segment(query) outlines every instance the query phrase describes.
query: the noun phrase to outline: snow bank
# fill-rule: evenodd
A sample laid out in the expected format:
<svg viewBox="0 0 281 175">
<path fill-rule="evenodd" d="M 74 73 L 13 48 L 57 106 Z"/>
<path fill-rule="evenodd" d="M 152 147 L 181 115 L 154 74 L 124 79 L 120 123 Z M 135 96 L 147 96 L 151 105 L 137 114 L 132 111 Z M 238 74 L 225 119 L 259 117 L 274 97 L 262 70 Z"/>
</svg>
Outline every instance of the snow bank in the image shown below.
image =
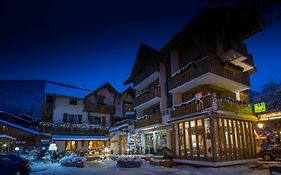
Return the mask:
<svg viewBox="0 0 281 175">
<path fill-rule="evenodd" d="M 71 154 L 66 156 L 59 160 L 59 163 L 64 164 L 64 163 L 79 162 L 85 162 L 87 159 L 84 157 L 78 157 L 76 153 L 71 153 Z"/>
</svg>

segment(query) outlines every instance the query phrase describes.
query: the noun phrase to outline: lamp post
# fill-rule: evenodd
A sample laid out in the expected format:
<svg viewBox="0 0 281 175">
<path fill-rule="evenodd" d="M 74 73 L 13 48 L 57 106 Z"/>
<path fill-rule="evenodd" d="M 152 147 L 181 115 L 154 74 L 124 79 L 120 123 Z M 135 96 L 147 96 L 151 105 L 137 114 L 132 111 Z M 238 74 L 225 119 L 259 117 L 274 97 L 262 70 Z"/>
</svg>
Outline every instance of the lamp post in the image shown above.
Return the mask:
<svg viewBox="0 0 281 175">
<path fill-rule="evenodd" d="M 54 151 L 58 150 L 57 149 L 57 147 L 55 143 L 51 143 L 49 147 L 49 151 L 53 152 L 52 153 L 52 165 L 53 163 Z"/>
<path fill-rule="evenodd" d="M 19 147 L 15 147 L 15 151 L 17 154 L 18 156 L 19 154 Z"/>
</svg>

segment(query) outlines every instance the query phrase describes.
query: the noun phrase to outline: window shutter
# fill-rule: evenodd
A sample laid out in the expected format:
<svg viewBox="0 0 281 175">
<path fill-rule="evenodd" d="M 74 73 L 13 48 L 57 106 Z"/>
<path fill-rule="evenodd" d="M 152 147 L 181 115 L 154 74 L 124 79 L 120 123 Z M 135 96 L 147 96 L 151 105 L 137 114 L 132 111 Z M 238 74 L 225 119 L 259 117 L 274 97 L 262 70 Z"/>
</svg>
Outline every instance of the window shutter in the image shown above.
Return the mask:
<svg viewBox="0 0 281 175">
<path fill-rule="evenodd" d="M 66 123 L 67 123 L 67 114 L 65 112 L 63 115 L 63 122 Z"/>
<path fill-rule="evenodd" d="M 82 115 L 78 115 L 78 124 L 82 124 Z"/>
<path fill-rule="evenodd" d="M 89 124 L 93 124 L 93 116 L 88 116 L 88 120 Z"/>
<path fill-rule="evenodd" d="M 101 117 L 102 122 L 102 126 L 106 126 L 106 117 Z"/>
</svg>

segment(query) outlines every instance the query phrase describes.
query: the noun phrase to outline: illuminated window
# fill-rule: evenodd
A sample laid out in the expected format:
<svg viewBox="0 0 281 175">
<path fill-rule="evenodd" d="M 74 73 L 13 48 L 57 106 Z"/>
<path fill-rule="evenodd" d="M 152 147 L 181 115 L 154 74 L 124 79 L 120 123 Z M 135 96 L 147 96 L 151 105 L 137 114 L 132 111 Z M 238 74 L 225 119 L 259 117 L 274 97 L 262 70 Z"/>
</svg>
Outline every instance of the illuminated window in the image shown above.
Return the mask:
<svg viewBox="0 0 281 175">
<path fill-rule="evenodd" d="M 69 150 L 76 150 L 76 142 L 74 141 L 66 141 L 66 148 L 64 149 Z"/>
</svg>

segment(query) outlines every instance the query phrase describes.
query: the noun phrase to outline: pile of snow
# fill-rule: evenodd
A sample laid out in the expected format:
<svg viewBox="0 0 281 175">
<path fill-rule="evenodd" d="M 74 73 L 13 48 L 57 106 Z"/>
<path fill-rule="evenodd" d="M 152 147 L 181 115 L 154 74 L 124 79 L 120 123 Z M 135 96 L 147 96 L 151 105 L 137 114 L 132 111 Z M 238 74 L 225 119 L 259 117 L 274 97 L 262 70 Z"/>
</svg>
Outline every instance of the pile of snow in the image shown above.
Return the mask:
<svg viewBox="0 0 281 175">
<path fill-rule="evenodd" d="M 141 158 L 138 156 L 127 156 L 121 155 L 123 156 L 119 156 L 117 159 L 117 161 L 124 161 L 133 162 L 131 161 L 136 162 L 141 162 Z"/>
<path fill-rule="evenodd" d="M 70 155 L 66 155 L 66 156 L 59 160 L 59 163 L 64 164 L 64 163 L 79 162 L 85 162 L 87 159 L 84 157 L 79 157 L 76 153 L 72 152 Z"/>
</svg>

